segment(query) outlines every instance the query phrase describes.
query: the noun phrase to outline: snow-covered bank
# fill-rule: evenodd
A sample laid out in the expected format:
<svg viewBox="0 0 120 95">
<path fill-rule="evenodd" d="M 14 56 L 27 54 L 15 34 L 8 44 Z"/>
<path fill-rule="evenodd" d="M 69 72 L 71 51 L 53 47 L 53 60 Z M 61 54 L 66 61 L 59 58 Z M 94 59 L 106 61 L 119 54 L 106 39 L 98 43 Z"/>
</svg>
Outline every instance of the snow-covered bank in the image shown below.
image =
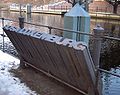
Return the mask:
<svg viewBox="0 0 120 95">
<path fill-rule="evenodd" d="M 13 68 L 17 68 L 19 67 L 19 63 L 20 63 L 19 59 L 17 59 L 7 54 L 2 52 L 1 50 L 0 53 L 0 95 L 38 95 L 33 91 L 32 91 L 27 87 L 26 86 L 23 82 L 22 84 L 19 79 L 15 77 L 13 77 L 13 75 L 8 71 Z"/>
</svg>

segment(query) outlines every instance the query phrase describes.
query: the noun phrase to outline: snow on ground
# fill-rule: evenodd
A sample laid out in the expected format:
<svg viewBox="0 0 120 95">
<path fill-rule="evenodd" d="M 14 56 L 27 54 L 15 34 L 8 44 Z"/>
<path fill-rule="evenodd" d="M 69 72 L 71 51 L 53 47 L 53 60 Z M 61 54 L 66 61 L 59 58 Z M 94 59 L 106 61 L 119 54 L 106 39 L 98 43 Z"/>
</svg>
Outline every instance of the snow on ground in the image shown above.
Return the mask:
<svg viewBox="0 0 120 95">
<path fill-rule="evenodd" d="M 13 75 L 8 71 L 13 68 L 17 68 L 19 67 L 19 63 L 20 63 L 19 59 L 13 57 L 7 54 L 2 52 L 1 50 L 0 53 L 0 95 L 38 95 L 33 91 L 32 91 L 27 87 L 26 86 L 23 82 L 22 84 L 19 79 L 15 77 L 13 77 Z"/>
</svg>

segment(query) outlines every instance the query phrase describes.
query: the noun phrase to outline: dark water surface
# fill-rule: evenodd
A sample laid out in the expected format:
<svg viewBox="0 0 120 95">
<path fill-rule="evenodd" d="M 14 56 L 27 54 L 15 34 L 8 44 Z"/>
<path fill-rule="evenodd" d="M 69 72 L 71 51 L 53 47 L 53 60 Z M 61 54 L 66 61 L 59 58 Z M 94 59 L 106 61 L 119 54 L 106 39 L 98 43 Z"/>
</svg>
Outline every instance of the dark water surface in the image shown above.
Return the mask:
<svg viewBox="0 0 120 95">
<path fill-rule="evenodd" d="M 103 68 L 120 75 L 120 42 L 111 40 L 108 40 L 104 39 L 102 45 L 101 62 Z M 26 15 L 24 12 L 23 15 L 25 17 L 25 21 L 32 22 L 34 23 L 47 25 L 56 27 L 63 28 L 63 16 L 57 15 L 42 14 L 38 14 Z M 97 19 L 91 19 L 91 33 L 93 29 L 97 24 L 100 24 L 105 30 L 105 35 L 112 36 L 112 37 L 116 37 L 120 38 L 120 21 L 101 20 Z M 102 73 L 103 85 L 104 90 L 103 91 L 103 95 L 120 95 L 120 78 L 115 77 L 115 76 L 104 73 Z M 2 12 L 4 11 L 0 12 L 0 17 L 10 18 L 11 19 L 18 20 L 19 14 L 19 13 L 14 12 L 8 13 L 10 12 Z M 32 29 L 36 29 L 39 27 L 31 26 L 27 26 L 27 28 Z M 39 31 L 48 31 L 48 29 L 46 28 L 39 28 Z M 10 23 L 18 25 L 18 24 L 12 22 L 8 22 Z"/>
</svg>

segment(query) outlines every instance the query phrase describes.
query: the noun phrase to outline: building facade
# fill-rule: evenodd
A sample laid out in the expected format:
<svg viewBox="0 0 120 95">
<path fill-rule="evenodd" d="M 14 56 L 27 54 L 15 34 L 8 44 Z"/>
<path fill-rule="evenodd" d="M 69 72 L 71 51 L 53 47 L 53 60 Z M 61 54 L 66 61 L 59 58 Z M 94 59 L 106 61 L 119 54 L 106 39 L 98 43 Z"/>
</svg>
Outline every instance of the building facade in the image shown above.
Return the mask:
<svg viewBox="0 0 120 95">
<path fill-rule="evenodd" d="M 102 12 L 113 13 L 113 6 L 104 0 L 93 0 L 93 4 L 92 2 L 89 6 L 89 11 L 92 12 Z M 119 4 L 117 11 L 118 14 L 120 14 L 120 6 Z"/>
</svg>

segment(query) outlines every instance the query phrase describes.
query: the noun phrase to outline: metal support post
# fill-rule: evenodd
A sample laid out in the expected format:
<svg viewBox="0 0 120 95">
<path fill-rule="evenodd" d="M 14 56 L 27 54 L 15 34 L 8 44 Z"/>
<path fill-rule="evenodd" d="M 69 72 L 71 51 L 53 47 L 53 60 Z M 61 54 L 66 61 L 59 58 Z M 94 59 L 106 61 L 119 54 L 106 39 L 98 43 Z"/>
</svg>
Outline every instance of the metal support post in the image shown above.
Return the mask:
<svg viewBox="0 0 120 95">
<path fill-rule="evenodd" d="M 93 30 L 95 38 L 94 38 L 93 51 L 93 61 L 95 66 L 98 67 L 99 67 L 100 54 L 101 48 L 101 40 L 102 40 L 101 36 L 103 35 L 104 29 L 99 25 L 97 25 Z"/>
<path fill-rule="evenodd" d="M 62 11 L 62 4 L 61 6 L 61 13 Z"/>
<path fill-rule="evenodd" d="M 5 51 L 4 44 L 5 46 L 4 39 L 5 35 L 4 34 L 4 30 L 3 33 L 3 52 Z M 2 18 L 2 27 L 4 27 L 4 18 Z"/>
<path fill-rule="evenodd" d="M 24 28 L 24 17 L 20 16 L 19 19 L 19 26 L 21 29 Z"/>
<path fill-rule="evenodd" d="M 54 13 L 55 11 L 55 5 L 54 7 Z"/>
<path fill-rule="evenodd" d="M 101 47 L 101 43 L 102 39 L 101 36 L 103 35 L 104 29 L 99 25 L 97 25 L 93 30 L 94 35 L 94 39 L 93 50 L 93 61 L 96 68 L 96 82 L 95 88 L 100 90 L 99 91 L 100 92 L 96 92 L 96 95 L 100 95 L 101 95 L 102 89 L 102 87 L 100 75 L 99 70 L 98 72 L 97 68 L 99 68 L 100 55 Z M 95 90 L 97 91 L 99 90 Z M 98 93 L 99 93 L 100 94 L 98 94 Z"/>
<path fill-rule="evenodd" d="M 50 35 L 52 31 L 52 27 L 48 27 L 49 31 L 49 33 Z"/>
<path fill-rule="evenodd" d="M 20 3 L 19 8 L 20 16 L 22 16 L 22 12 L 21 14 L 22 10 L 21 7 L 22 5 Z"/>
<path fill-rule="evenodd" d="M 21 56 L 20 58 L 20 68 L 21 68 L 25 69 L 27 66 L 25 63 L 23 58 Z"/>
<path fill-rule="evenodd" d="M 89 11 L 89 4 L 87 0 L 85 0 L 85 9 L 88 13 Z"/>
</svg>

